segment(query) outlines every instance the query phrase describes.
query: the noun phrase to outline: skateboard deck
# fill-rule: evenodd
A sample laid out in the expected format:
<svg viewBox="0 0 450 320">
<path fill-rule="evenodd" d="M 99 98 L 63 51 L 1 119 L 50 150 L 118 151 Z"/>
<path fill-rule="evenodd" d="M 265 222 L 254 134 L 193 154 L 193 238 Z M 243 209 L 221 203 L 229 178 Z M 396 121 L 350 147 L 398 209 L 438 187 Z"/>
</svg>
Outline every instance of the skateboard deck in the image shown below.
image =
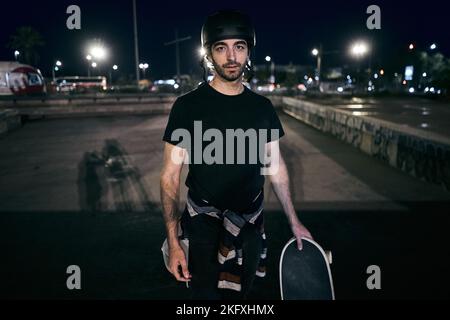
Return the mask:
<svg viewBox="0 0 450 320">
<path fill-rule="evenodd" d="M 281 255 L 279 268 L 281 296 L 282 300 L 335 300 L 334 289 L 330 267 L 331 259 L 331 252 L 326 252 L 313 240 L 302 238 L 303 249 L 298 251 L 296 238 L 293 238 L 288 241 L 283 250 Z"/>
</svg>

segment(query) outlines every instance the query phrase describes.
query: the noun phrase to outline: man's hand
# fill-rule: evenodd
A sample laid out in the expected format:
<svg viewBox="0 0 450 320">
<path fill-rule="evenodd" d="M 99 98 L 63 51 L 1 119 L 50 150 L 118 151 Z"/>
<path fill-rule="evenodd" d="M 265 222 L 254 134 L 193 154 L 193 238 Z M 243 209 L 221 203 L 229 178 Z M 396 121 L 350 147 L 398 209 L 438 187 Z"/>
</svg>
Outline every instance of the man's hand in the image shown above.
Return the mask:
<svg viewBox="0 0 450 320">
<path fill-rule="evenodd" d="M 187 264 L 186 258 L 184 252 L 179 244 L 178 244 L 169 249 L 169 270 L 174 276 L 177 280 L 182 282 L 186 282 L 190 281 L 191 277 L 188 269 Z M 181 271 L 179 270 L 181 266 Z"/>
<path fill-rule="evenodd" d="M 301 238 L 307 238 L 313 240 L 312 236 L 308 230 L 300 221 L 296 220 L 292 223 L 291 228 L 293 233 L 297 240 L 297 245 L 299 250 L 302 250 L 303 246 Z"/>
</svg>

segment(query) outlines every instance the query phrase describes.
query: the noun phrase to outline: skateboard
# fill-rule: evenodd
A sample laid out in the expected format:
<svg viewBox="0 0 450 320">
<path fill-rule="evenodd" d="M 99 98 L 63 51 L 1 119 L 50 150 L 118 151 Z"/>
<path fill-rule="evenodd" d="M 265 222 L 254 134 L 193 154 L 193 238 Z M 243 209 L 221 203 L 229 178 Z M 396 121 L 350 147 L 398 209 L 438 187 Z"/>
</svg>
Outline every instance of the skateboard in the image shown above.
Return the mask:
<svg viewBox="0 0 450 320">
<path fill-rule="evenodd" d="M 303 249 L 298 251 L 296 238 L 294 237 L 288 241 L 283 250 L 281 255 L 279 268 L 280 278 L 281 300 L 335 300 L 333 282 L 330 267 L 332 260 L 332 256 L 330 251 L 327 252 L 322 249 L 319 244 L 310 239 L 302 238 Z"/>
</svg>

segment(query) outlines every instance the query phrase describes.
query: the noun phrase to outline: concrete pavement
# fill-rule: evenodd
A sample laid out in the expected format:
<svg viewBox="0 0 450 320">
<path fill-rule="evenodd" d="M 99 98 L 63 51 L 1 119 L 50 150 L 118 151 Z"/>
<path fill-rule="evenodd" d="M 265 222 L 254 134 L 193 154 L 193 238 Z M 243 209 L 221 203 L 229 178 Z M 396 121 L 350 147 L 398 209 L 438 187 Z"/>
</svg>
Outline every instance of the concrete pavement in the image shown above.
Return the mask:
<svg viewBox="0 0 450 320">
<path fill-rule="evenodd" d="M 164 237 L 164 228 L 159 207 L 159 187 L 158 180 L 162 156 L 161 136 L 168 116 L 130 116 L 30 121 L 22 128 L 0 138 L 0 239 L 3 254 L 0 275 L 0 296 L 14 298 L 131 298 L 154 299 L 184 298 L 187 293 L 183 285 L 176 283 L 164 269 L 159 249 Z M 445 210 L 450 199 L 450 194 L 438 187 L 413 178 L 366 155 L 354 148 L 284 115 L 280 115 L 286 134 L 281 143 L 281 149 L 289 168 L 294 201 L 301 219 L 310 229 L 313 235 L 325 248 L 333 250 L 334 260 L 332 270 L 335 280 L 337 298 L 415 298 L 448 297 L 450 255 L 447 247 L 449 220 Z M 269 241 L 269 270 L 267 279 L 255 283 L 253 298 L 278 300 L 277 265 L 282 246 L 290 238 L 290 231 L 280 206 L 268 184 L 265 189 L 267 226 Z M 83 272 L 83 290 L 76 292 L 67 290 L 65 286 L 67 265 L 78 264 Z M 365 285 L 367 277 L 366 268 L 372 264 L 380 265 L 382 272 L 382 291 L 369 291 Z"/>
</svg>

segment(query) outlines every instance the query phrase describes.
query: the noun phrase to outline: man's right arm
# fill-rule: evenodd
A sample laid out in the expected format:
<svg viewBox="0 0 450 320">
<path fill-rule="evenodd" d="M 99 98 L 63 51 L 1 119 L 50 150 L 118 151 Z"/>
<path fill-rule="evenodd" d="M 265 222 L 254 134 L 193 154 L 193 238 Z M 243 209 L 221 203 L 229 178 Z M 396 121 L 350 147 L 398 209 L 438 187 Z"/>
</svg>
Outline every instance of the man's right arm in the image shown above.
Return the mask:
<svg viewBox="0 0 450 320">
<path fill-rule="evenodd" d="M 185 150 L 169 143 L 165 143 L 163 167 L 160 176 L 160 190 L 163 213 L 166 229 L 169 248 L 169 268 L 171 273 L 175 276 L 178 281 L 188 281 L 190 275 L 187 267 L 186 258 L 178 240 L 178 223 L 181 216 L 178 206 L 179 204 L 179 195 L 180 179 L 183 163 L 182 161 L 174 161 L 174 155 L 179 159 L 184 159 L 186 152 Z M 181 265 L 182 274 L 177 270 Z"/>
</svg>

